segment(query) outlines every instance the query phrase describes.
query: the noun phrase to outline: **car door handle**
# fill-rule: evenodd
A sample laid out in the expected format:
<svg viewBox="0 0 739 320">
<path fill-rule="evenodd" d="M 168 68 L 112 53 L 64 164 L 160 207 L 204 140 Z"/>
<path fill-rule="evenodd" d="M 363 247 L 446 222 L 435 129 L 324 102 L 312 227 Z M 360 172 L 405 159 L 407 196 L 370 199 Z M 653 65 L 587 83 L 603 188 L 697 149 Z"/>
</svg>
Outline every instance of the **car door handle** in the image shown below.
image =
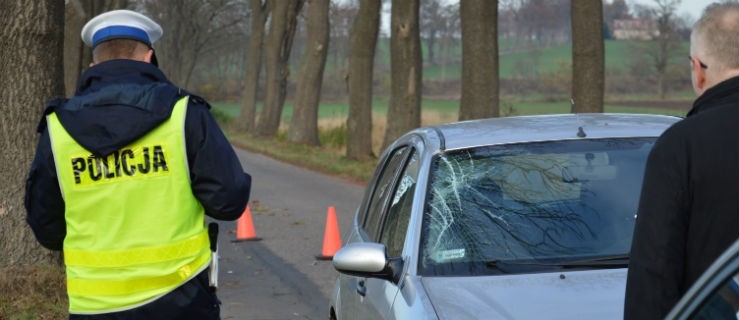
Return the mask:
<svg viewBox="0 0 739 320">
<path fill-rule="evenodd" d="M 357 282 L 357 293 L 362 296 L 364 297 L 366 294 L 366 288 L 364 279 Z"/>
</svg>

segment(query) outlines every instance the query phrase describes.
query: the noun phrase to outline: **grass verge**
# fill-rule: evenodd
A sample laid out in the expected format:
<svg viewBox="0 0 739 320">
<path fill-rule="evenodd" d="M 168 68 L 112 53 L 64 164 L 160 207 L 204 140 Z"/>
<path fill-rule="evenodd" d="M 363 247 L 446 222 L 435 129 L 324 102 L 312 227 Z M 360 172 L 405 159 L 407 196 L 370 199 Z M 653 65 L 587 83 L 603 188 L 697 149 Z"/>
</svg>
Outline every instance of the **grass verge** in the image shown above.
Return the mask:
<svg viewBox="0 0 739 320">
<path fill-rule="evenodd" d="M 364 184 L 370 179 L 376 165 L 377 159 L 357 160 L 351 160 L 345 157 L 341 149 L 329 147 L 316 147 L 286 142 L 284 138 L 284 133 L 279 134 L 276 139 L 270 139 L 255 137 L 246 133 L 237 133 L 228 129 L 227 134 L 231 143 L 240 148 L 265 155 L 282 161 L 327 174 L 343 178 L 359 184 Z"/>
<path fill-rule="evenodd" d="M 67 309 L 68 303 L 66 293 L 64 270 L 61 266 L 41 265 L 37 266 L 31 266 L 0 268 L 0 319 L 8 320 L 64 319 L 68 317 Z"/>
</svg>

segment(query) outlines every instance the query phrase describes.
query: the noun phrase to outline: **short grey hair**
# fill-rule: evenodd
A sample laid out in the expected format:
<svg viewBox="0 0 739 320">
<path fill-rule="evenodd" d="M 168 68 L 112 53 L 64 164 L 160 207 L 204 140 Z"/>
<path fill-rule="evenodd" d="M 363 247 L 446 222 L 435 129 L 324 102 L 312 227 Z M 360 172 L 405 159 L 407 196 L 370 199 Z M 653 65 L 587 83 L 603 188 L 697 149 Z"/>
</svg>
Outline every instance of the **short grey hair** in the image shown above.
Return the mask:
<svg viewBox="0 0 739 320">
<path fill-rule="evenodd" d="M 727 68 L 733 69 L 739 67 L 739 3 L 731 2 L 733 3 L 715 3 L 710 5 L 706 8 L 698 21 L 694 24 L 691 36 L 691 54 L 699 52 L 709 59 L 710 63 L 709 66 L 715 66 L 720 69 Z"/>
</svg>

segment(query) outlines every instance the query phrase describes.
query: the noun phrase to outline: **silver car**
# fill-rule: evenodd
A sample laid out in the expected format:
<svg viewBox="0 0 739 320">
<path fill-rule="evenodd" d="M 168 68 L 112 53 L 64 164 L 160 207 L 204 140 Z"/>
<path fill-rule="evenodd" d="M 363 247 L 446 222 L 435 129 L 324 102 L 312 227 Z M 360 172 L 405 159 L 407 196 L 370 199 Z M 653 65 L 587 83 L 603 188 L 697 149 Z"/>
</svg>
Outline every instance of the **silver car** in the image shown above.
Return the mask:
<svg viewBox="0 0 739 320">
<path fill-rule="evenodd" d="M 654 115 L 600 114 L 567 114 L 500 118 L 461 122 L 417 129 L 402 136 L 384 152 L 355 217 L 353 228 L 345 240 L 346 245 L 334 255 L 333 264 L 340 273 L 330 300 L 330 318 L 340 319 L 622 319 L 622 314 L 628 256 L 646 159 L 657 137 L 680 118 Z"/>
<path fill-rule="evenodd" d="M 739 319 L 739 239 L 719 256 L 682 297 L 665 318 L 671 320 L 705 319 L 718 320 L 734 320 Z"/>
</svg>

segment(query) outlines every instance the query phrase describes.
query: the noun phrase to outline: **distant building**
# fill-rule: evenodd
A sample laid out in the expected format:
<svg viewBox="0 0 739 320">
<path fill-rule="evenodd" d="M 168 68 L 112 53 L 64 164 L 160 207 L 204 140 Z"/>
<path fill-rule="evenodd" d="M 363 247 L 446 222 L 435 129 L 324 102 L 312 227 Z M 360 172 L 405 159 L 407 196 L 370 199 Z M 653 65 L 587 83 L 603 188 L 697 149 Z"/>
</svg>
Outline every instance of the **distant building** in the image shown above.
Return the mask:
<svg viewBox="0 0 739 320">
<path fill-rule="evenodd" d="M 656 21 L 645 19 L 618 19 L 613 21 L 612 34 L 613 38 L 617 40 L 649 40 L 659 35 Z"/>
</svg>

